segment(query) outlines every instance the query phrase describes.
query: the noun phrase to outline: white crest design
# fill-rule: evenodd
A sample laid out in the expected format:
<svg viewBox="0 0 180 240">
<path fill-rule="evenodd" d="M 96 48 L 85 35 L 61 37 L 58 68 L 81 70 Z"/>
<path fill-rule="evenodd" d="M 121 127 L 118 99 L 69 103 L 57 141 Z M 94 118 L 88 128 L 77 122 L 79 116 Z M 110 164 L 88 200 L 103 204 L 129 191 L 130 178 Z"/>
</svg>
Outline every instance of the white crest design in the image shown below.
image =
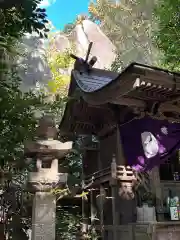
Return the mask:
<svg viewBox="0 0 180 240">
<path fill-rule="evenodd" d="M 141 139 L 144 152 L 144 153 L 146 157 L 147 158 L 151 158 L 157 155 L 159 150 L 159 147 L 158 142 L 154 135 L 150 132 L 143 132 L 141 135 Z"/>
<path fill-rule="evenodd" d="M 161 132 L 166 135 L 168 134 L 168 130 L 167 127 L 163 126 L 161 129 Z"/>
</svg>

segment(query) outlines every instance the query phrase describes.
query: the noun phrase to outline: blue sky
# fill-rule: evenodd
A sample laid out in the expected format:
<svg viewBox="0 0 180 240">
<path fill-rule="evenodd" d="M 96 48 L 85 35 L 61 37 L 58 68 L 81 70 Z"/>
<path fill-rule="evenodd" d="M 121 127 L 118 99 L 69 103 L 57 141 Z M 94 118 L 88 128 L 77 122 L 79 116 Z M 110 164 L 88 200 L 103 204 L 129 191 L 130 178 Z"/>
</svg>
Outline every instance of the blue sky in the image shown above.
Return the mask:
<svg viewBox="0 0 180 240">
<path fill-rule="evenodd" d="M 52 23 L 55 27 L 57 29 L 58 29 L 62 30 L 65 24 L 73 22 L 77 15 L 85 13 L 89 12 L 88 11 L 88 6 L 89 0 L 43 0 L 40 6 L 46 8 L 48 18 Z"/>
</svg>

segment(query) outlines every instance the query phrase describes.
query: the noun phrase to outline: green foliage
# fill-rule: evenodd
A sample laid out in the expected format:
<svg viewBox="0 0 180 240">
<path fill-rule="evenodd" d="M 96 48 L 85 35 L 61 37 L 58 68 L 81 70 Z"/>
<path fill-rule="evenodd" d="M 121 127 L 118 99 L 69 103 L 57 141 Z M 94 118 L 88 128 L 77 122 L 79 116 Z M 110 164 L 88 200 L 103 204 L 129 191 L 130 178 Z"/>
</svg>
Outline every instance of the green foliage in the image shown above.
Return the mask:
<svg viewBox="0 0 180 240">
<path fill-rule="evenodd" d="M 75 27 L 76 26 L 75 23 L 68 23 L 70 24 L 66 24 L 64 27 L 63 32 L 66 34 L 70 34 Z"/>
<path fill-rule="evenodd" d="M 58 208 L 57 206 L 57 218 L 56 235 L 57 235 L 56 239 L 65 239 L 63 240 L 75 239 L 75 237 L 76 235 L 80 224 L 81 218 L 80 214 L 78 212 L 78 206 L 74 206 L 74 213 L 73 213 L 71 208 L 67 209 L 59 206 Z"/>
<path fill-rule="evenodd" d="M 48 84 L 50 92 L 54 93 L 54 94 L 58 93 L 65 94 L 67 92 L 67 88 L 70 81 L 70 77 L 66 75 L 60 74 L 54 74 L 53 79 L 54 80 L 50 80 Z"/>
<path fill-rule="evenodd" d="M 1 26 L 0 35 L 0 61 L 2 64 L 2 60 L 6 56 L 10 54 L 15 53 L 15 46 L 16 42 L 26 33 L 30 33 L 35 32 L 41 37 L 47 37 L 48 28 L 46 26 L 48 22 L 46 18 L 46 10 L 38 8 L 38 4 L 42 1 L 40 0 L 21 0 L 17 1 L 0 1 L 0 20 Z"/>
<path fill-rule="evenodd" d="M 32 33 L 33 31 L 37 32 L 41 37 L 46 36 L 47 35 L 42 33 L 49 31 L 48 30 L 45 24 L 49 22 L 46 19 L 46 11 L 47 10 L 38 8 L 38 3 L 42 2 L 39 0 L 25 0 L 20 3 L 16 2 L 12 2 L 7 6 L 3 5 L 3 3 L 5 4 L 10 1 L 5 1 L 0 4 L 0 9 L 1 31 L 1 36 L 8 37 L 13 37 L 17 38 L 21 36 L 25 33 Z"/>
<path fill-rule="evenodd" d="M 83 20 L 89 19 L 89 16 L 85 14 L 79 14 L 81 15 L 77 15 L 77 16 L 73 23 L 69 23 L 64 26 L 63 33 L 64 33 L 68 35 L 72 33 L 73 29 L 75 28 L 77 24 L 81 24 Z"/>
<path fill-rule="evenodd" d="M 65 52 L 61 53 L 54 54 L 53 59 L 49 61 L 50 66 L 52 71 L 55 72 L 53 71 L 57 71 L 61 68 L 64 69 L 68 68 L 73 64 L 73 60 L 70 56 L 70 50 L 66 50 Z"/>
<path fill-rule="evenodd" d="M 152 29 L 154 23 L 152 20 L 152 14 L 155 1 L 144 1 L 140 0 L 126 1 L 125 0 L 119 1 L 101 0 L 90 2 L 89 10 L 91 17 L 94 21 L 99 21 L 102 30 L 106 34 L 116 47 L 118 58 L 116 61 L 119 61 L 119 67 L 125 68 L 129 63 L 136 61 L 148 64 L 153 64 L 157 58 L 157 54 L 153 47 L 152 40 L 151 41 Z"/>
<path fill-rule="evenodd" d="M 24 94 L 19 90 L 19 86 L 20 80 L 16 72 L 16 69 L 9 71 L 7 71 L 0 83 L 0 96 L 1 94 L 0 103 L 0 113 L 1 117 L 0 128 L 1 133 L 0 140 L 1 149 L 0 150 L 0 164 L 2 168 L 5 163 L 16 165 L 18 160 L 22 161 L 24 152 L 23 146 L 24 140 L 28 138 L 32 138 L 36 122 L 34 116 L 34 108 L 38 109 L 42 104 L 41 99 L 38 98 L 31 92 Z"/>
<path fill-rule="evenodd" d="M 123 62 L 121 58 L 121 54 L 119 53 L 117 53 L 116 57 L 112 64 L 111 65 L 111 71 L 117 72 L 121 71 L 121 66 L 123 66 Z"/>
<path fill-rule="evenodd" d="M 154 39 L 157 46 L 163 53 L 164 55 L 162 60 L 164 65 L 168 68 L 172 70 L 180 70 L 180 16 L 180 0 L 173 1 L 171 0 L 161 0 L 159 1 L 158 1 L 155 9 L 154 16 L 155 20 L 159 23 L 158 27 L 159 28 L 154 31 Z"/>
<path fill-rule="evenodd" d="M 51 47 L 53 44 L 53 39 L 54 38 L 50 39 L 50 44 L 47 48 L 46 54 L 48 63 L 52 74 L 52 79 L 50 80 L 48 85 L 49 85 L 50 92 L 55 93 L 53 94 L 58 94 L 62 97 L 66 96 L 70 80 L 70 75 L 69 77 L 70 72 L 71 71 L 69 71 L 74 62 L 70 55 L 72 49 L 67 49 L 63 52 L 58 52 L 58 50 L 56 49 L 52 49 Z"/>
<path fill-rule="evenodd" d="M 20 86 L 21 80 L 18 75 L 17 71 L 16 60 L 19 55 L 17 44 L 20 38 L 26 33 L 36 32 L 41 37 L 46 36 L 47 29 L 45 24 L 47 23 L 45 9 L 38 9 L 37 7 L 41 0 L 32 0 L 6 1 L 0 1 L 0 22 L 1 24 L 0 37 L 0 114 L 1 118 L 0 127 L 1 134 L 0 139 L 0 143 L 1 147 L 0 152 L 0 173 L 1 189 L 4 193 L 0 196 L 3 203 L 4 211 L 8 214 L 8 218 L 5 223 L 9 238 L 16 240 L 17 239 L 28 239 L 26 233 L 27 227 L 26 220 L 28 220 L 27 216 L 22 220 L 22 203 L 20 203 L 16 197 L 18 192 L 22 192 L 21 188 L 26 176 L 26 166 L 24 163 L 24 142 L 26 139 L 33 138 L 36 122 L 34 112 L 45 108 L 43 96 L 38 96 L 31 92 L 23 94 L 20 90 Z M 19 185 L 15 188 L 12 193 L 12 186 L 15 182 Z M 8 193 L 10 193 L 10 197 L 8 197 Z"/>
<path fill-rule="evenodd" d="M 102 29 L 114 44 L 117 50 L 117 56 L 112 65 L 112 71 L 119 71 L 133 61 L 141 62 L 145 64 L 154 65 L 171 70 L 180 71 L 180 65 L 179 63 L 180 55 L 179 41 L 180 37 L 179 13 L 180 4 L 179 0 L 177 1 L 164 0 L 156 1 L 149 1 L 135 0 L 127 2 L 128 1 L 119 1 L 100 0 L 91 2 L 89 6 L 90 17 L 94 22 L 98 21 Z"/>
</svg>

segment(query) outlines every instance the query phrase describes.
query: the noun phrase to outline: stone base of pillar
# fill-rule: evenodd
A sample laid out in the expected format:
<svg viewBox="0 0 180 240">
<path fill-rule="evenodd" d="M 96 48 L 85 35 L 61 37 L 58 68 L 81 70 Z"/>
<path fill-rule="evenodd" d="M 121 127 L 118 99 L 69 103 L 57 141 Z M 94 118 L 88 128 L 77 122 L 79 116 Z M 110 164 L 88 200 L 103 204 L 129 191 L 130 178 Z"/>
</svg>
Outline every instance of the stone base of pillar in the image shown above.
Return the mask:
<svg viewBox="0 0 180 240">
<path fill-rule="evenodd" d="M 47 192 L 36 192 L 34 196 L 33 205 L 32 224 L 32 240 L 55 240 L 55 231 L 56 211 L 56 196 Z"/>
</svg>

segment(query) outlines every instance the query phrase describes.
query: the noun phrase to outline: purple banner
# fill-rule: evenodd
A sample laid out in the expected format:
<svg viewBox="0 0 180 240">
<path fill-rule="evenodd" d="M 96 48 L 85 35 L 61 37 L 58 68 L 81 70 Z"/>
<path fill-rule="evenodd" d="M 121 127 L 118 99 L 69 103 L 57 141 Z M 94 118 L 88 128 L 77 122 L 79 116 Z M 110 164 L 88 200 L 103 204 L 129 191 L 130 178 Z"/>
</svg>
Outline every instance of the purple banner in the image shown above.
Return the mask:
<svg viewBox="0 0 180 240">
<path fill-rule="evenodd" d="M 180 148 L 180 123 L 171 123 L 167 121 L 163 120 L 158 120 L 148 117 L 140 119 L 137 119 L 120 127 L 121 137 L 125 156 L 127 160 L 128 164 L 138 171 L 143 170 L 151 170 L 154 166 L 158 166 L 165 160 L 175 151 Z"/>
</svg>

